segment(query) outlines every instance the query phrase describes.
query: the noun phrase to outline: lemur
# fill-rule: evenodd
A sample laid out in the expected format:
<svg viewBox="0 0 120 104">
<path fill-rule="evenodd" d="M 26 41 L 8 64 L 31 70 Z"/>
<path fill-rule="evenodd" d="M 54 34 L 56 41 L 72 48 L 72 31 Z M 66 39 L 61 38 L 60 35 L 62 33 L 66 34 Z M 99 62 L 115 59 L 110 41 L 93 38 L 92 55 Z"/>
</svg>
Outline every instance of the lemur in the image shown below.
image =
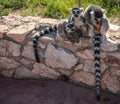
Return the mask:
<svg viewBox="0 0 120 104">
<path fill-rule="evenodd" d="M 71 9 L 71 14 L 72 14 L 70 18 L 68 19 L 68 23 L 73 22 L 74 22 L 75 28 L 83 33 L 86 31 L 85 20 L 85 18 L 83 16 L 84 9 L 82 8 L 71 8 L 70 11 Z"/>
<path fill-rule="evenodd" d="M 100 46 L 101 42 L 103 42 L 105 38 L 105 36 L 108 30 L 109 30 L 109 25 L 107 17 L 106 19 L 105 11 L 103 11 L 103 10 L 100 6 L 93 4 L 89 6 L 88 6 L 85 11 L 84 13 L 84 17 L 89 28 L 89 33 L 93 42 L 94 42 L 94 61 L 95 75 L 96 93 L 96 97 L 98 101 L 100 100 L 101 96 L 101 72 L 100 57 Z"/>
<path fill-rule="evenodd" d="M 66 37 L 70 42 L 74 44 L 75 43 L 79 43 L 80 42 L 80 38 L 82 34 L 82 32 L 76 29 L 75 24 L 74 26 L 74 22 L 69 22 L 71 23 L 67 23 L 65 26 Z"/>
<path fill-rule="evenodd" d="M 100 24 L 100 30 L 101 33 L 104 37 L 109 29 L 109 23 L 105 13 L 105 10 L 103 9 L 98 5 L 92 4 L 93 5 L 89 5 L 85 10 L 84 15 L 85 21 L 88 26 L 90 31 L 89 34 L 90 36 L 93 35 L 93 30 L 94 32 L 95 27 L 99 27 L 99 25 L 95 25 L 98 24 Z"/>
</svg>

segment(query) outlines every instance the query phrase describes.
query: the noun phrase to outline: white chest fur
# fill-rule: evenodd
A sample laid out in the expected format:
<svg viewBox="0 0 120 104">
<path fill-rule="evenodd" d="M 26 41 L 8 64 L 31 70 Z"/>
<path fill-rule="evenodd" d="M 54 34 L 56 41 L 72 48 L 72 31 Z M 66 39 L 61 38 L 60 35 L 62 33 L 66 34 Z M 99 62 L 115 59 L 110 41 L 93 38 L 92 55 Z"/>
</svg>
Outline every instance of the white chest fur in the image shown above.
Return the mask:
<svg viewBox="0 0 120 104">
<path fill-rule="evenodd" d="M 78 29 L 80 29 L 81 25 L 82 27 L 84 23 L 83 22 L 82 18 L 76 18 L 74 19 L 75 25 L 75 27 Z"/>
</svg>

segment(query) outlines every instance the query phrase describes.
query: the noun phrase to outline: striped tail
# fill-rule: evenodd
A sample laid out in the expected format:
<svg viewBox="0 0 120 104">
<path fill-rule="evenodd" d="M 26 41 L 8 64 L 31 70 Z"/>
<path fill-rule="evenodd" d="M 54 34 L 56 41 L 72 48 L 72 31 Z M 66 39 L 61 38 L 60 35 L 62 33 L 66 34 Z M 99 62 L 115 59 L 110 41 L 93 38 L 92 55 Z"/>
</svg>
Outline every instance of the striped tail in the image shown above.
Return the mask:
<svg viewBox="0 0 120 104">
<path fill-rule="evenodd" d="M 38 42 L 39 38 L 46 35 L 47 34 L 51 33 L 52 32 L 56 32 L 57 30 L 57 25 L 52 25 L 54 26 L 50 26 L 45 29 L 41 31 L 40 32 L 40 33 L 35 34 L 33 37 L 33 41 L 34 55 L 37 63 L 40 63 L 40 58 L 38 52 L 37 45 L 38 47 Z"/>
<path fill-rule="evenodd" d="M 101 96 L 101 72 L 100 59 L 100 48 L 101 38 L 101 34 L 98 34 L 94 36 L 94 62 L 95 72 L 96 86 L 96 97 L 98 101 L 100 100 Z"/>
<path fill-rule="evenodd" d="M 38 45 L 39 36 L 36 35 L 33 40 L 33 45 L 34 51 L 34 55 L 37 63 L 40 63 L 40 60 L 37 47 Z"/>
</svg>

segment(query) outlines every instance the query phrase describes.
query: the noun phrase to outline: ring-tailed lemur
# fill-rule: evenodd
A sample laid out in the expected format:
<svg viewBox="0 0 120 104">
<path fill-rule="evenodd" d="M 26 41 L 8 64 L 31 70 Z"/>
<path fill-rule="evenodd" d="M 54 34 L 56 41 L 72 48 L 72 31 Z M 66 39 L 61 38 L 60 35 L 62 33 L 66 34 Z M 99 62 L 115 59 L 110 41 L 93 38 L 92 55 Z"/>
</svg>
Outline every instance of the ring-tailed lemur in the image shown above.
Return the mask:
<svg viewBox="0 0 120 104">
<path fill-rule="evenodd" d="M 105 36 L 107 32 L 109 29 L 109 25 L 108 20 L 105 15 L 105 13 L 101 7 L 97 5 L 93 4 L 93 5 L 88 6 L 85 11 L 84 13 L 84 17 L 89 28 L 89 33 L 94 43 L 94 66 L 95 70 L 96 90 L 96 97 L 98 101 L 100 100 L 101 96 L 101 74 L 100 59 L 100 46 L 101 42 L 105 41 L 102 39 L 105 39 Z"/>
<path fill-rule="evenodd" d="M 71 14 L 72 14 L 70 18 L 68 19 L 68 23 L 73 22 L 74 22 L 75 27 L 76 29 L 81 31 L 83 34 L 86 30 L 85 22 L 85 18 L 83 16 L 84 9 L 82 8 L 72 8 L 71 10 Z"/>
<path fill-rule="evenodd" d="M 75 24 L 74 26 L 74 22 L 69 22 L 71 23 L 67 23 L 65 26 L 66 37 L 70 42 L 74 44 L 75 43 L 79 43 L 80 39 L 80 37 L 82 34 L 82 32 L 76 29 Z"/>
</svg>

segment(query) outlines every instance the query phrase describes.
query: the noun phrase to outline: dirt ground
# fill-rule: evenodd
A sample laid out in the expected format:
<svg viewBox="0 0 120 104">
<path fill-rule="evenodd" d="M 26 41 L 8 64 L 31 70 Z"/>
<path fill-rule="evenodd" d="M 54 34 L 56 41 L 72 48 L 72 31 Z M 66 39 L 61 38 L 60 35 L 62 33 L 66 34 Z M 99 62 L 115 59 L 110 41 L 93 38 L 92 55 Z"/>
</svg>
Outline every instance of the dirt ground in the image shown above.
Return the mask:
<svg viewBox="0 0 120 104">
<path fill-rule="evenodd" d="M 66 82 L 59 80 L 53 81 L 55 80 L 44 80 L 22 79 L 23 80 L 8 79 L 0 78 L 0 104 L 120 104 L 120 96 L 106 92 L 102 92 L 102 98 L 100 102 L 97 102 L 95 98 L 95 95 L 94 90 L 76 85 L 68 82 Z"/>
</svg>

